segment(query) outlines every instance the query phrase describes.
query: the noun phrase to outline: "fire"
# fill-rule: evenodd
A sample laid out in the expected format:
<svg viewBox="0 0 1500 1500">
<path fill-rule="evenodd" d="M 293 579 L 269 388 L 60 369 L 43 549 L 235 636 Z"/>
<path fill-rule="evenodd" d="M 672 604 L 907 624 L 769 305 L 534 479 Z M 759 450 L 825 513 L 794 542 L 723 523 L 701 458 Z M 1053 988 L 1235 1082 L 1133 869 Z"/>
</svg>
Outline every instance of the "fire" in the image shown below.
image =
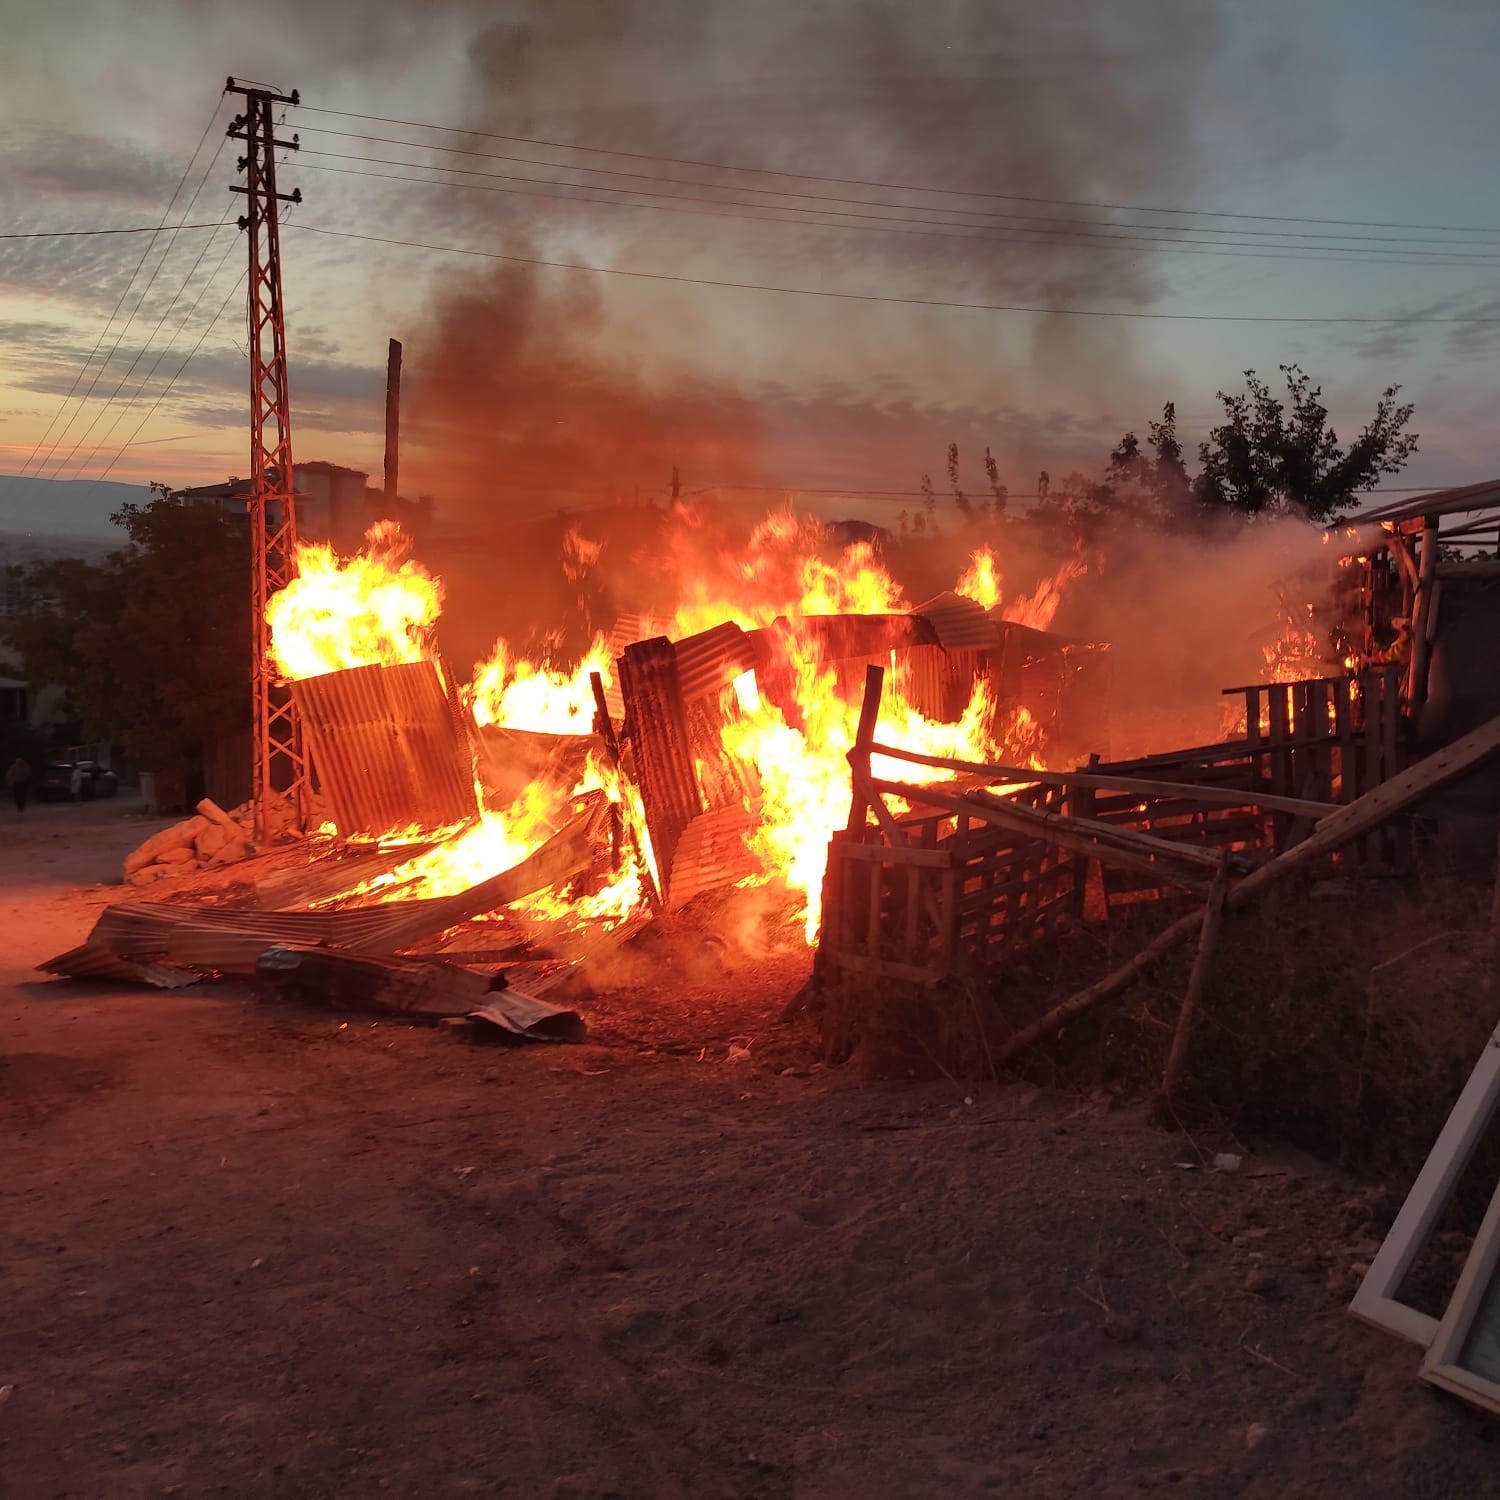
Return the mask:
<svg viewBox="0 0 1500 1500">
<path fill-rule="evenodd" d="M 909 607 L 900 588 L 879 561 L 871 544 L 859 542 L 847 548 L 834 563 L 820 558 L 821 528 L 810 518 L 799 518 L 788 511 L 768 516 L 753 529 L 745 547 L 713 556 L 673 559 L 681 595 L 673 618 L 673 638 L 691 635 L 729 620 L 747 630 L 765 627 L 778 618 L 809 615 L 901 613 Z"/>
<path fill-rule="evenodd" d="M 860 710 L 859 674 L 822 661 L 815 636 L 801 624 L 817 616 L 902 614 L 911 606 L 872 545 L 857 543 L 829 556 L 821 525 L 786 511 L 765 518 L 744 547 L 706 553 L 710 532 L 685 515 L 674 532 L 676 597 L 668 631 L 677 640 L 729 620 L 750 631 L 778 623 L 765 638 L 777 654 L 772 686 L 747 672 L 738 679 L 720 730 L 721 751 L 741 769 L 754 825 L 747 841 L 765 880 L 779 879 L 794 894 L 801 931 L 815 940 L 828 838 L 849 816 L 851 749 Z M 618 820 L 622 865 L 591 890 L 543 891 L 515 906 L 520 918 L 607 931 L 638 912 L 666 873 L 657 869 L 638 790 L 595 743 L 581 773 L 539 773 L 503 808 L 484 807 L 475 823 L 337 900 L 400 900 L 459 892 L 523 861 L 590 800 L 606 799 Z M 304 676 L 378 662 L 391 663 L 427 656 L 443 596 L 439 582 L 413 561 L 398 527 L 382 522 L 356 556 L 341 558 L 324 546 L 299 549 L 299 575 L 269 610 L 277 665 L 290 676 Z M 476 726 L 560 737 L 592 734 L 596 711 L 592 674 L 611 686 L 613 667 L 605 637 L 597 634 L 576 661 L 563 659 L 555 642 L 530 655 L 499 639 L 462 694 Z M 998 713 L 988 680 L 981 675 L 956 723 L 931 722 L 904 697 L 892 671 L 882 705 L 879 735 L 895 744 L 939 756 L 1041 765 L 1042 729 L 1024 708 Z M 958 588 L 1004 618 L 1046 628 L 1082 565 L 1074 560 L 1030 594 L 1002 604 L 1002 581 L 992 550 L 976 552 Z M 571 529 L 564 540 L 564 571 L 581 584 L 600 548 Z M 875 776 L 909 781 L 950 779 L 951 773 L 876 759 Z"/>
<path fill-rule="evenodd" d="M 477 724 L 552 734 L 586 734 L 591 732 L 596 709 L 590 675 L 598 672 L 607 688 L 612 682 L 610 653 L 604 635 L 597 635 L 576 665 L 565 670 L 555 663 L 549 650 L 538 663 L 518 656 L 503 638 L 497 640 L 488 659 L 477 667 L 467 695 Z"/>
<path fill-rule="evenodd" d="M 828 839 L 847 820 L 850 797 L 849 749 L 853 746 L 860 709 L 858 697 L 840 689 L 838 672 L 820 662 L 810 640 L 796 628 L 799 620 L 829 613 L 890 613 L 906 607 L 900 589 L 866 544 L 856 544 L 831 563 L 803 556 L 796 570 L 801 596 L 779 611 L 793 627 L 778 636 L 789 672 L 794 721 L 761 694 L 751 673 L 734 683 L 740 713 L 727 721 L 720 735 L 726 752 L 753 773 L 759 784 L 758 822 L 748 841 L 769 877 L 778 875 L 797 896 L 807 942 L 815 941 Z M 889 673 L 878 733 L 907 749 L 938 756 L 984 760 L 1010 755 L 1039 766 L 1040 731 L 1024 708 L 998 722 L 989 683 L 980 677 L 960 718 L 951 724 L 929 720 L 907 701 Z M 992 551 L 977 551 L 958 587 L 984 602 L 978 591 L 1000 597 L 1000 581 Z M 872 770 L 877 778 L 922 783 L 951 779 L 952 773 L 876 758 Z M 1080 566 L 1059 579 L 1045 580 L 1034 599 L 1045 596 L 1048 620 Z M 779 543 L 805 541 L 805 535 L 790 535 L 782 523 L 772 534 Z"/>
<path fill-rule="evenodd" d="M 341 558 L 330 545 L 299 544 L 296 555 L 297 575 L 269 600 L 266 611 L 272 662 L 283 677 L 298 680 L 359 666 L 413 662 L 431 654 L 431 631 L 442 609 L 442 584 L 410 557 L 411 541 L 396 522 L 386 520 L 369 527 L 363 551 Z"/>
<path fill-rule="evenodd" d="M 961 576 L 955 587 L 955 593 L 973 599 L 988 611 L 1001 603 L 1003 590 L 1003 580 L 997 569 L 995 554 L 991 548 L 985 547 L 972 553 L 970 566 Z"/>
<path fill-rule="evenodd" d="M 1088 570 L 1081 555 L 1067 559 L 1054 574 L 1044 577 L 1030 595 L 1021 595 L 1007 602 L 1004 597 L 1003 581 L 993 549 L 985 546 L 972 553 L 969 566 L 955 585 L 955 592 L 974 600 L 999 619 L 1039 630 L 1049 630 L 1068 588 Z"/>
<path fill-rule="evenodd" d="M 1041 580 L 1032 594 L 1019 597 L 1003 607 L 1001 618 L 1007 621 L 1044 631 L 1049 629 L 1059 609 L 1066 591 L 1088 569 L 1082 558 L 1076 556 L 1065 561 L 1055 574 Z"/>
</svg>

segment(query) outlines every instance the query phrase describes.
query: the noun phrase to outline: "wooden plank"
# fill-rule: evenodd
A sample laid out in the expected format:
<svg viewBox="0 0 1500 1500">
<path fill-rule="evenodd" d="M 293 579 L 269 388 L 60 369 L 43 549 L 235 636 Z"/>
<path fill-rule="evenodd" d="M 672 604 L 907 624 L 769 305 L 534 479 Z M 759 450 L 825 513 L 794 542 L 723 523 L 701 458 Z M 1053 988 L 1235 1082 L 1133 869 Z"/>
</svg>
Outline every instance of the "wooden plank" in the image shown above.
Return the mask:
<svg viewBox="0 0 1500 1500">
<path fill-rule="evenodd" d="M 920 868 L 945 869 L 952 865 L 953 855 L 946 847 L 926 849 L 908 845 L 895 847 L 883 844 L 840 843 L 837 856 L 842 860 L 870 861 L 898 866 L 908 866 Z"/>
<path fill-rule="evenodd" d="M 1273 792 L 1280 795 L 1289 793 L 1291 789 L 1288 741 L 1291 737 L 1288 716 L 1287 687 L 1281 683 L 1268 686 L 1269 717 L 1270 775 Z"/>
<path fill-rule="evenodd" d="M 1252 754 L 1252 763 L 1256 780 L 1263 781 L 1267 779 L 1267 766 L 1263 748 L 1263 733 L 1260 726 L 1260 707 L 1263 689 L 1257 686 L 1243 689 L 1246 721 L 1246 742 Z"/>
<path fill-rule="evenodd" d="M 939 940 L 939 959 L 944 973 L 951 972 L 955 963 L 957 954 L 958 918 L 956 903 L 957 888 L 955 870 L 950 867 L 941 874 L 941 892 L 937 904 L 942 917 L 938 932 Z"/>
<path fill-rule="evenodd" d="M 1357 764 L 1352 715 L 1351 684 L 1350 679 L 1336 679 L 1332 685 L 1335 716 L 1335 724 L 1339 753 L 1339 802 L 1346 804 L 1354 800 L 1357 794 Z"/>
</svg>

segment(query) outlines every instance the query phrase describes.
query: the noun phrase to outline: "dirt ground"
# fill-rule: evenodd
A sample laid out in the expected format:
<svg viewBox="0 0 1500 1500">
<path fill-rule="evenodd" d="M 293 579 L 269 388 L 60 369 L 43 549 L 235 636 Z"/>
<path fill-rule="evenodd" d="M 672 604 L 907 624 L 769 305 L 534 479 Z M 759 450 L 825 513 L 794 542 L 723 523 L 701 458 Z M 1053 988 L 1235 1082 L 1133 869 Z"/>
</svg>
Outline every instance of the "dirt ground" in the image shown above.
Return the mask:
<svg viewBox="0 0 1500 1500">
<path fill-rule="evenodd" d="M 754 965 L 731 949 L 677 958 L 659 946 L 638 983 L 598 997 L 587 1045 L 509 1050 L 468 1045 L 438 1031 L 294 1008 L 227 985 L 165 993 L 40 980 L 33 963 L 80 940 L 125 850 L 154 826 L 122 802 L 0 817 L 0 910 L 9 933 L 0 974 L 0 1246 L 0 1494 L 9 1497 L 249 1496 L 801 1497 L 1058 1496 L 1474 1497 L 1500 1494 L 1497 1424 L 1417 1383 L 1418 1352 L 1347 1317 L 1351 1275 L 1396 1203 L 1293 1154 L 1255 1143 L 1188 1142 L 1148 1127 L 1138 1108 L 1011 1085 L 968 1092 L 947 1084 L 872 1085 L 813 1065 L 807 1038 L 772 1021 L 800 968 Z M 1238 1172 L 1212 1171 L 1212 1151 L 1243 1153 Z"/>
</svg>

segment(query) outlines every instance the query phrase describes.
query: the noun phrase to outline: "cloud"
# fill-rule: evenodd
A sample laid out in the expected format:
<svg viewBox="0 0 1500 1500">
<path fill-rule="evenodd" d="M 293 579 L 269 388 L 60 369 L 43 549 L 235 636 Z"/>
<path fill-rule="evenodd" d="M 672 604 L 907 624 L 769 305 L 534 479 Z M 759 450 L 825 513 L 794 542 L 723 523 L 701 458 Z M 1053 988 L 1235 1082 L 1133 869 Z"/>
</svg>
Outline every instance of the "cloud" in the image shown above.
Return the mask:
<svg viewBox="0 0 1500 1500">
<path fill-rule="evenodd" d="M 23 127 L 0 134 L 0 172 L 12 193 L 42 195 L 50 199 L 78 200 L 128 209 L 155 208 L 166 204 L 182 174 L 184 163 L 150 147 L 118 137 L 99 136 L 42 127 Z"/>
</svg>

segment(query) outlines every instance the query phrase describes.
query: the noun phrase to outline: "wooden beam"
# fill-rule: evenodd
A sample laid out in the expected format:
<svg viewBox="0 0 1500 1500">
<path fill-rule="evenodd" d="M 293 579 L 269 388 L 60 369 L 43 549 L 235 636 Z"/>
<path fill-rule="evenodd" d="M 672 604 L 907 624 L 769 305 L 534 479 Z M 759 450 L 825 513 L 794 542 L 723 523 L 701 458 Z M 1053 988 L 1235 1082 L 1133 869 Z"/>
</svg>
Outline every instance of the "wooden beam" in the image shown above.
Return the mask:
<svg viewBox="0 0 1500 1500">
<path fill-rule="evenodd" d="M 1220 859 L 1216 854 L 1114 826 L 1018 806 L 999 799 L 984 799 L 923 787 L 872 779 L 871 789 L 945 809 L 1024 836 L 1043 840 L 1106 863 L 1144 871 L 1163 882 L 1194 889 L 1206 886 L 1205 869 L 1216 870 Z"/>
<path fill-rule="evenodd" d="M 1337 804 L 1300 798 L 1224 788 L 1083 771 L 1043 770 L 988 763 L 977 763 L 905 750 L 876 743 L 871 748 L 873 754 L 907 762 L 964 772 L 996 782 L 1053 785 L 1178 798 L 1208 806 L 1237 807 L 1252 806 L 1265 810 L 1319 818 L 1337 810 Z"/>
<path fill-rule="evenodd" d="M 1439 518 L 1430 514 L 1424 519 L 1419 560 L 1419 576 L 1411 632 L 1412 652 L 1405 694 L 1408 707 L 1413 713 L 1421 707 L 1426 697 L 1430 649 L 1427 637 L 1427 623 L 1432 604 L 1439 548 Z"/>
</svg>

